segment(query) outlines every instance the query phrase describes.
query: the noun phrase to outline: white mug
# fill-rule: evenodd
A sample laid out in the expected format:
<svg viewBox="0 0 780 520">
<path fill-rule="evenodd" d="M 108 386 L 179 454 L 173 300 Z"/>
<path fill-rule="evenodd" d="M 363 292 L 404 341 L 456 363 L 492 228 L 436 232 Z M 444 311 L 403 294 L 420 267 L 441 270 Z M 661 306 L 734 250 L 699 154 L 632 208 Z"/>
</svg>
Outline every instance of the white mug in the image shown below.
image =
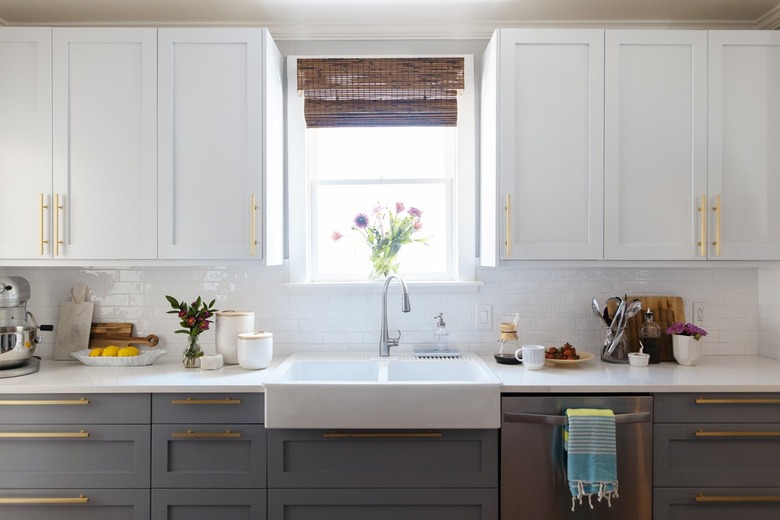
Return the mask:
<svg viewBox="0 0 780 520">
<path fill-rule="evenodd" d="M 545 365 L 545 347 L 538 345 L 524 345 L 515 352 L 516 359 L 523 362 L 524 366 L 530 370 L 539 370 Z M 522 351 L 522 357 L 519 356 Z"/>
</svg>

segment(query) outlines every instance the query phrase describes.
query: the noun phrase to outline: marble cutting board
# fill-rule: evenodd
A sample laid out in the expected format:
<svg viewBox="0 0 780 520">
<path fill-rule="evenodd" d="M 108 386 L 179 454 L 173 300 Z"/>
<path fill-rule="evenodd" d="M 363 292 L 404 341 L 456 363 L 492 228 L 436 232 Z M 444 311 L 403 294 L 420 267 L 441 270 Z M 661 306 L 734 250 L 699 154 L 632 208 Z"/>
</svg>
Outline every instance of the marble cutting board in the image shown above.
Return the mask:
<svg viewBox="0 0 780 520">
<path fill-rule="evenodd" d="M 70 353 L 88 348 L 94 306 L 94 302 L 86 301 L 87 290 L 86 286 L 75 286 L 71 291 L 73 301 L 61 303 L 58 325 L 56 331 L 56 340 L 53 355 L 53 360 L 72 360 Z"/>
</svg>

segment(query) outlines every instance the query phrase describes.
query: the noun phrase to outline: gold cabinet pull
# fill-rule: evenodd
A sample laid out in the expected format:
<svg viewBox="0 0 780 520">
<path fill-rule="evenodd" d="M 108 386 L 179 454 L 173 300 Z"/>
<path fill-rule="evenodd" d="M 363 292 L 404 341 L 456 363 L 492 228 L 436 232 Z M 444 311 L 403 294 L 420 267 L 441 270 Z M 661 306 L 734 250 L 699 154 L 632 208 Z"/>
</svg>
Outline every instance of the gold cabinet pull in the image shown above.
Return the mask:
<svg viewBox="0 0 780 520">
<path fill-rule="evenodd" d="M 73 400 L 0 400 L 0 406 L 24 406 L 31 405 L 35 406 L 44 405 L 89 405 L 90 403 L 89 399 L 85 398 L 79 398 L 81 399 Z"/>
<path fill-rule="evenodd" d="M 322 437 L 326 439 L 351 438 L 391 439 L 414 438 L 440 438 L 444 435 L 440 432 L 343 432 L 331 431 L 323 434 Z"/>
<path fill-rule="evenodd" d="M 44 246 L 49 243 L 48 240 L 45 240 L 44 230 L 45 216 L 45 210 L 50 207 L 45 203 L 44 194 L 40 192 L 39 197 L 39 209 L 40 213 L 39 222 L 40 248 L 40 254 L 42 257 L 45 253 Z"/>
<path fill-rule="evenodd" d="M 228 397 L 223 399 L 193 399 L 192 397 L 188 397 L 185 399 L 177 399 L 170 401 L 174 405 L 228 405 L 241 404 L 241 399 L 233 399 Z"/>
<path fill-rule="evenodd" d="M 506 198 L 505 212 L 506 216 L 506 239 L 505 243 L 506 249 L 506 253 L 507 257 L 511 257 L 511 195 L 507 193 Z"/>
<path fill-rule="evenodd" d="M 721 196 L 716 194 L 715 200 L 715 204 L 712 208 L 715 213 L 715 239 L 712 244 L 715 248 L 715 252 L 716 256 L 720 256 L 721 230 Z"/>
<path fill-rule="evenodd" d="M 707 213 L 705 210 L 707 204 L 706 201 L 706 195 L 702 195 L 700 198 L 700 203 L 698 209 L 700 216 L 700 239 L 697 244 L 700 248 L 700 256 L 706 257 L 707 250 L 706 241 L 707 243 L 706 232 L 706 227 Z"/>
<path fill-rule="evenodd" d="M 172 438 L 197 438 L 201 439 L 216 438 L 222 439 L 223 438 L 242 438 L 242 432 L 234 432 L 227 430 L 224 432 L 194 432 L 190 429 L 185 432 L 174 432 L 171 434 Z"/>
<path fill-rule="evenodd" d="M 256 203 L 256 197 L 254 193 L 251 194 L 250 211 L 250 255 L 254 257 L 256 254 L 256 247 L 257 243 L 256 236 L 256 212 L 257 208 Z"/>
<path fill-rule="evenodd" d="M 695 403 L 708 405 L 713 404 L 726 404 L 730 405 L 734 404 L 739 405 L 766 404 L 780 404 L 780 398 L 708 398 L 700 397 L 695 399 Z"/>
<path fill-rule="evenodd" d="M 86 504 L 89 502 L 89 498 L 84 495 L 80 495 L 79 497 L 0 497 L 0 505 L 39 505 L 43 504 L 47 505 L 72 504 Z"/>
<path fill-rule="evenodd" d="M 55 193 L 54 196 L 54 212 L 53 210 L 54 221 L 53 225 L 54 231 L 54 255 L 57 256 L 59 255 L 59 246 L 64 243 L 63 240 L 60 240 L 59 225 L 59 211 L 64 209 L 64 205 L 60 203 L 59 194 Z"/>
<path fill-rule="evenodd" d="M 699 494 L 695 498 L 695 502 L 700 503 L 757 503 L 780 502 L 780 496 L 707 496 Z"/>
<path fill-rule="evenodd" d="M 780 431 L 711 431 L 697 430 L 695 433 L 695 437 L 700 438 L 725 438 L 746 437 L 750 437 L 754 438 L 759 437 L 767 437 L 769 438 L 780 437 Z"/>
<path fill-rule="evenodd" d="M 91 435 L 86 431 L 82 430 L 78 432 L 0 432 L 0 439 L 34 439 L 71 438 L 87 438 Z"/>
</svg>

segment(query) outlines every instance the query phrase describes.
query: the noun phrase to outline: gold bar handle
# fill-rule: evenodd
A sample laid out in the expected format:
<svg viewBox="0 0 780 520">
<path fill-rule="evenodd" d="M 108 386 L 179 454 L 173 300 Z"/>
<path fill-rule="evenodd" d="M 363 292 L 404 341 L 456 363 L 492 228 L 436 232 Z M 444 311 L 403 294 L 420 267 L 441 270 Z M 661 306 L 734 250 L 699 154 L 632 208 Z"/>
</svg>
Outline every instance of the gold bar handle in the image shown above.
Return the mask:
<svg viewBox="0 0 780 520">
<path fill-rule="evenodd" d="M 700 256 L 706 257 L 706 224 L 707 214 L 705 210 L 706 206 L 706 195 L 702 195 L 700 198 L 700 203 L 698 209 L 700 216 L 700 239 L 697 244 L 700 248 Z"/>
<path fill-rule="evenodd" d="M 695 432 L 695 437 L 700 438 L 725 438 L 746 437 L 750 437 L 754 438 L 759 437 L 780 437 L 780 431 L 709 431 L 699 430 Z"/>
<path fill-rule="evenodd" d="M 45 253 L 44 246 L 49 243 L 48 240 L 45 240 L 44 230 L 45 216 L 45 210 L 49 208 L 49 207 L 45 202 L 43 193 L 39 193 L 39 204 L 40 216 L 39 220 L 40 248 L 40 254 L 42 257 Z"/>
<path fill-rule="evenodd" d="M 38 438 L 42 439 L 61 438 L 87 438 L 91 435 L 86 431 L 82 430 L 78 432 L 0 432 L 0 439 L 18 439 L 22 438 L 29 439 L 34 439 Z"/>
<path fill-rule="evenodd" d="M 712 404 L 735 404 L 739 405 L 750 404 L 780 404 L 780 398 L 708 398 L 700 397 L 695 400 L 695 404 L 703 404 L 707 405 Z"/>
<path fill-rule="evenodd" d="M 55 505 L 64 504 L 86 504 L 89 502 L 89 498 L 84 495 L 80 495 L 79 497 L 0 497 L 0 505 Z"/>
<path fill-rule="evenodd" d="M 194 432 L 190 429 L 185 432 L 174 432 L 171 434 L 172 438 L 197 438 L 201 439 L 216 438 L 242 438 L 242 432 L 234 432 L 227 430 L 224 432 Z"/>
<path fill-rule="evenodd" d="M 716 235 L 715 239 L 712 243 L 713 246 L 715 246 L 715 252 L 716 256 L 720 256 L 720 247 L 721 239 L 720 241 L 721 229 L 721 195 L 716 195 L 715 202 L 715 206 L 712 208 L 715 213 L 715 219 Z"/>
<path fill-rule="evenodd" d="M 185 399 L 177 399 L 170 401 L 174 405 L 224 405 L 228 404 L 232 405 L 237 404 L 241 404 L 241 399 L 233 399 L 228 397 L 223 399 L 193 399 L 192 397 L 188 397 Z"/>
<path fill-rule="evenodd" d="M 59 257 L 59 246 L 64 243 L 59 237 L 59 211 L 64 209 L 64 205 L 60 203 L 59 194 L 55 193 L 54 196 L 54 213 L 53 211 L 54 221 L 53 225 L 54 231 L 54 255 Z"/>
<path fill-rule="evenodd" d="M 257 243 L 256 236 L 256 212 L 257 208 L 256 203 L 256 198 L 255 193 L 251 194 L 250 217 L 250 255 L 254 257 L 256 254 L 256 247 Z"/>
<path fill-rule="evenodd" d="M 440 438 L 444 435 L 440 432 L 343 432 L 331 431 L 323 434 L 322 437 L 326 439 L 353 438 L 386 439 L 419 438 Z"/>
<path fill-rule="evenodd" d="M 780 502 L 780 496 L 707 496 L 699 494 L 695 498 L 695 503 L 757 503 Z"/>
<path fill-rule="evenodd" d="M 6 406 L 47 405 L 87 405 L 91 403 L 88 398 L 81 398 L 77 400 L 0 400 L 0 406 Z"/>
<path fill-rule="evenodd" d="M 506 239 L 505 243 L 506 249 L 506 256 L 511 258 L 511 195 L 507 193 L 506 198 L 505 212 L 506 216 Z"/>
</svg>

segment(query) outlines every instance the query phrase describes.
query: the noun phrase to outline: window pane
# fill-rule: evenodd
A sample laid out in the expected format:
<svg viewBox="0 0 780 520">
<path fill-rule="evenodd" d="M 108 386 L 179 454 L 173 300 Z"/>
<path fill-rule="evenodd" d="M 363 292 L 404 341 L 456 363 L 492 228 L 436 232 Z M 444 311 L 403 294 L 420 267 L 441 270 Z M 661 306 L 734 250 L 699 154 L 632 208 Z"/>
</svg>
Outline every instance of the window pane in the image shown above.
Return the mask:
<svg viewBox="0 0 780 520">
<path fill-rule="evenodd" d="M 397 179 L 424 179 L 445 178 L 453 160 L 451 143 L 455 129 L 440 127 L 385 127 L 307 129 L 311 145 L 309 166 L 312 180 Z"/>
<path fill-rule="evenodd" d="M 448 247 L 452 230 L 449 225 L 448 184 L 442 181 L 433 183 L 346 185 L 316 185 L 314 189 L 312 214 L 314 231 L 312 239 L 314 248 L 312 278 L 316 280 L 339 279 L 366 280 L 371 272 L 370 249 L 360 232 L 351 230 L 356 215 L 364 213 L 372 225 L 375 221 L 373 210 L 379 205 L 395 213 L 396 202 L 402 202 L 406 209 L 414 207 L 423 212 L 420 221 L 423 227 L 411 238 L 427 238 L 426 245 L 415 243 L 404 245 L 397 257 L 401 265 L 399 273 L 406 275 L 412 273 L 425 273 L 430 280 L 448 274 Z M 336 242 L 331 238 L 335 230 L 344 236 Z"/>
</svg>

